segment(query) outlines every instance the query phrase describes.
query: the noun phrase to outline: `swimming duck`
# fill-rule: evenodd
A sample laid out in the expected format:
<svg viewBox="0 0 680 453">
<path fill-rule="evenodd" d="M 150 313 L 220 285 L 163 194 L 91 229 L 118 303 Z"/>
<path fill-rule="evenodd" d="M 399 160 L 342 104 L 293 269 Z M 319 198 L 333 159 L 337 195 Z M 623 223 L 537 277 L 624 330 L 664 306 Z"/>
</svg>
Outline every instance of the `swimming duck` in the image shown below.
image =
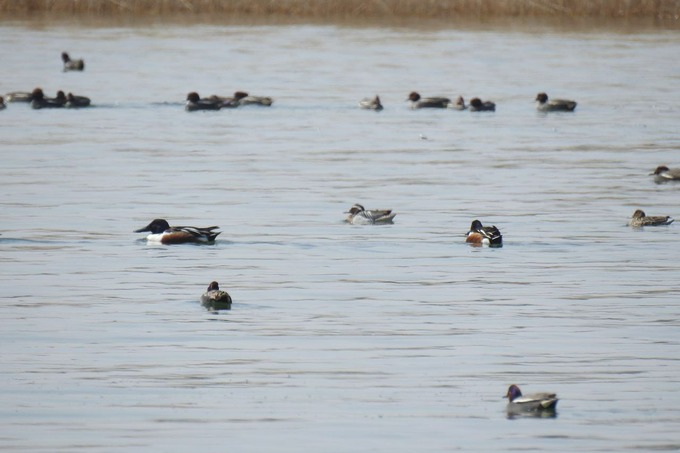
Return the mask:
<svg viewBox="0 0 680 453">
<path fill-rule="evenodd" d="M 212 95 L 207 98 L 208 101 L 219 104 L 221 108 L 235 108 L 241 106 L 240 101 L 245 98 L 248 97 L 248 93 L 240 91 L 236 91 L 232 96 L 226 96 Z"/>
<path fill-rule="evenodd" d="M 393 218 L 397 215 L 391 211 L 393 210 L 366 210 L 361 204 L 354 204 L 346 213 L 350 215 L 346 218 L 346 222 L 353 224 L 393 224 Z"/>
<path fill-rule="evenodd" d="M 559 111 L 574 111 L 576 107 L 577 102 L 570 100 L 558 99 L 548 100 L 548 95 L 543 92 L 537 94 L 535 101 L 537 102 L 537 110 L 544 112 Z"/>
<path fill-rule="evenodd" d="M 495 111 L 496 106 L 494 102 L 488 101 L 482 101 L 478 98 L 474 98 L 470 100 L 469 110 L 473 112 L 482 111 Z"/>
<path fill-rule="evenodd" d="M 364 98 L 359 102 L 359 106 L 363 109 L 368 109 L 372 110 L 379 111 L 383 109 L 380 99 L 378 95 L 374 96 L 376 97 L 370 98 Z"/>
<path fill-rule="evenodd" d="M 426 108 L 447 108 L 451 102 L 449 98 L 443 97 L 431 97 L 423 98 L 416 92 L 411 92 L 406 100 L 411 101 L 411 108 L 415 109 Z"/>
<path fill-rule="evenodd" d="M 474 220 L 471 225 L 469 232 L 466 235 L 466 242 L 474 244 L 494 246 L 502 246 L 502 236 L 499 230 L 494 226 L 486 226 L 485 228 L 479 220 Z"/>
<path fill-rule="evenodd" d="M 464 99 L 462 96 L 458 96 L 455 102 L 448 104 L 448 108 L 456 110 L 464 110 L 468 108 L 465 104 Z"/>
<path fill-rule="evenodd" d="M 648 216 L 641 210 L 636 210 L 632 217 L 629 225 L 632 227 L 655 226 L 667 225 L 671 224 L 675 220 L 669 216 Z"/>
<path fill-rule="evenodd" d="M 35 88 L 31 95 L 32 97 L 31 106 L 33 109 L 52 108 L 63 108 L 67 100 L 65 95 L 64 95 L 63 91 L 59 91 L 56 98 L 46 98 L 41 88 Z"/>
<path fill-rule="evenodd" d="M 219 287 L 218 282 L 214 281 L 209 284 L 207 291 L 201 296 L 201 302 L 204 307 L 209 310 L 231 310 L 232 300 L 229 294 L 225 291 L 220 290 Z"/>
<path fill-rule="evenodd" d="M 671 169 L 664 165 L 657 167 L 654 172 L 649 174 L 655 176 L 654 180 L 657 182 L 665 182 L 675 180 L 680 180 L 680 168 Z"/>
<path fill-rule="evenodd" d="M 201 99 L 197 92 L 189 92 L 186 97 L 187 102 L 185 106 L 185 110 L 190 112 L 202 110 L 220 110 L 222 104 L 218 101 L 210 98 L 206 99 Z"/>
<path fill-rule="evenodd" d="M 1 95 L 0 97 L 0 110 L 4 110 L 6 107 L 6 103 L 5 105 L 4 99 Z"/>
<path fill-rule="evenodd" d="M 243 92 L 235 92 L 235 99 L 237 94 L 239 95 L 238 99 L 239 105 L 243 106 L 250 105 L 255 105 L 264 106 L 268 107 L 272 105 L 273 101 L 272 97 L 262 96 L 252 96 L 247 93 Z M 243 94 L 246 96 L 239 96 Z"/>
<path fill-rule="evenodd" d="M 62 52 L 61 56 L 63 63 L 63 72 L 72 71 L 83 71 L 85 66 L 84 61 L 81 59 L 76 60 L 72 60 L 69 56 L 67 52 Z"/>
<path fill-rule="evenodd" d="M 507 411 L 510 413 L 527 413 L 554 412 L 558 401 L 556 394 L 544 392 L 527 395 L 523 395 L 519 387 L 513 384 L 509 387 L 506 396 L 508 399 Z"/>
<path fill-rule="evenodd" d="M 67 96 L 67 100 L 66 107 L 71 108 L 79 108 L 86 107 L 90 106 L 91 102 L 90 98 L 83 96 L 73 95 L 70 91 Z"/>
<path fill-rule="evenodd" d="M 5 100 L 8 102 L 22 102 L 29 103 L 33 100 L 31 92 L 10 92 L 5 95 Z"/>
<path fill-rule="evenodd" d="M 155 219 L 150 224 L 143 228 L 133 231 L 136 232 L 150 232 L 146 239 L 150 242 L 158 242 L 162 244 L 175 244 L 195 242 L 204 243 L 209 243 L 214 241 L 221 232 L 211 231 L 220 227 L 214 226 L 202 228 L 187 226 L 181 226 L 171 227 L 165 219 Z"/>
</svg>

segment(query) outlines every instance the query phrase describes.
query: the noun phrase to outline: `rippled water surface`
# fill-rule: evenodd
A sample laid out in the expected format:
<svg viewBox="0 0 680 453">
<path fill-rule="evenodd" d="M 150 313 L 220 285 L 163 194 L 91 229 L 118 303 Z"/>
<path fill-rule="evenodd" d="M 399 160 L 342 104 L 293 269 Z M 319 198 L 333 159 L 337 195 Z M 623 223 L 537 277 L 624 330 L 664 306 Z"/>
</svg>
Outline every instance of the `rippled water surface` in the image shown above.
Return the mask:
<svg viewBox="0 0 680 453">
<path fill-rule="evenodd" d="M 569 31 L 538 27 L 473 29 L 379 28 L 313 25 L 283 26 L 152 25 L 141 27 L 90 27 L 1 24 L 2 93 L 41 86 L 50 96 L 60 89 L 91 97 L 96 107 L 84 110 L 35 111 L 20 103 L 0 112 L 1 185 L 0 266 L 0 374 L 0 449 L 7 451 L 251 451 L 256 452 L 655 451 L 680 450 L 680 310 L 679 225 L 633 230 L 626 225 L 634 209 L 680 218 L 680 184 L 655 184 L 648 173 L 658 165 L 680 166 L 680 34 L 670 31 Z M 158 216 L 178 225 L 220 225 L 223 232 L 214 245 L 150 246 L 134 231 Z M 515 382 L 526 392 L 552 390 L 561 398 L 556 419 L 507 419 L 502 395 Z M 276 99 L 272 107 L 188 113 L 182 107 L 187 91 L 207 95 L 244 90 Z M 496 113 L 410 110 L 404 100 L 412 89 L 427 95 L 479 97 L 497 102 Z M 394 226 L 347 226 L 343 212 L 355 203 L 397 211 Z M 501 249 L 473 248 L 462 237 L 475 217 L 502 230 L 506 242 Z M 219 281 L 235 300 L 231 312 L 210 313 L 197 300 L 212 279 Z M 574 114 L 538 115 L 532 102 L 538 91 L 579 101 Z M 64 50 L 87 61 L 84 73 L 62 73 L 59 53 Z M 358 99 L 380 93 L 385 109 L 382 113 L 358 110 Z"/>
</svg>

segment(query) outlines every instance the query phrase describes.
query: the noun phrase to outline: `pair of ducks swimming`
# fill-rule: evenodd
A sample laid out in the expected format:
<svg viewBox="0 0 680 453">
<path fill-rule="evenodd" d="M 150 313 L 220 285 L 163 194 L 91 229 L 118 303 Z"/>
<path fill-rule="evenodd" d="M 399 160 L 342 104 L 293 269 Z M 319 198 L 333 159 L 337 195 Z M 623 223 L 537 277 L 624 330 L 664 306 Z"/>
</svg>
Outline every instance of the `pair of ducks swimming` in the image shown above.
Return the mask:
<svg viewBox="0 0 680 453">
<path fill-rule="evenodd" d="M 31 92 L 18 92 L 8 93 L 6 97 L 8 102 L 19 102 L 30 103 L 33 109 L 52 108 L 80 108 L 90 106 L 91 101 L 88 97 L 75 95 L 72 93 L 65 94 L 63 91 L 59 90 L 55 98 L 50 98 L 46 96 L 41 88 L 36 88 Z"/>
<path fill-rule="evenodd" d="M 250 105 L 271 106 L 273 102 L 272 97 L 260 96 L 252 96 L 245 92 L 238 91 L 231 97 L 225 97 L 214 95 L 207 98 L 201 98 L 197 92 L 191 92 L 187 94 L 185 109 L 188 111 L 213 110 L 219 110 L 223 108 L 235 108 L 241 106 Z"/>
<path fill-rule="evenodd" d="M 421 97 L 419 93 L 415 92 L 411 92 L 406 100 L 411 101 L 411 108 L 415 109 L 428 108 L 447 108 L 456 110 L 485 111 L 495 111 L 496 105 L 490 101 L 484 101 L 476 97 L 470 100 L 469 106 L 465 104 L 464 98 L 460 95 L 453 103 L 448 97 Z M 557 99 L 549 99 L 547 94 L 543 92 L 538 94 L 535 100 L 537 103 L 537 110 L 545 112 L 558 111 L 573 111 L 576 107 L 577 103 L 571 100 Z M 378 95 L 372 98 L 365 98 L 358 103 L 361 108 L 379 111 L 383 109 L 383 106 Z"/>
<path fill-rule="evenodd" d="M 350 215 L 345 219 L 347 223 L 358 225 L 381 224 L 392 224 L 396 213 L 388 209 L 367 210 L 360 204 L 355 204 L 345 213 Z M 502 235 L 498 229 L 494 226 L 483 226 L 479 220 L 474 220 L 471 225 L 470 229 L 466 235 L 466 242 L 474 244 L 494 246 L 502 246 Z"/>
</svg>

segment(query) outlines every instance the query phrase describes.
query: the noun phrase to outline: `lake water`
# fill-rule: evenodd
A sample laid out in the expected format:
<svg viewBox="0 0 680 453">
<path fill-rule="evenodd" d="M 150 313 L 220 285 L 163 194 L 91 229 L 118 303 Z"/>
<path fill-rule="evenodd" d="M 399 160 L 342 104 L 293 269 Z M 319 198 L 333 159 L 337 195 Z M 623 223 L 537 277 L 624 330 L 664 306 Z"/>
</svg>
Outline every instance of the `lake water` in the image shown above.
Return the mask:
<svg viewBox="0 0 680 453">
<path fill-rule="evenodd" d="M 680 218 L 680 184 L 656 184 L 648 174 L 658 165 L 680 166 L 680 33 L 666 30 L 565 29 L 545 26 L 452 28 L 186 24 L 107 26 L 6 22 L 0 24 L 1 93 L 42 87 L 49 96 L 60 89 L 91 97 L 95 108 L 79 110 L 32 110 L 25 104 L 10 104 L 0 115 L 0 207 L 0 361 L 0 450 L 41 452 L 186 451 L 298 452 L 587 451 L 674 451 L 680 449 L 680 225 L 633 230 L 626 225 L 634 210 Z M 223 232 L 214 245 L 151 246 L 135 231 L 159 216 L 176 225 L 219 226 Z M 502 397 L 513 382 L 526 392 L 553 391 L 561 398 L 556 418 L 508 419 Z M 187 91 L 208 95 L 243 91 L 275 98 L 273 107 L 187 113 L 182 107 Z M 413 89 L 427 95 L 479 97 L 497 102 L 496 113 L 410 110 L 404 99 Z M 350 226 L 342 213 L 357 201 L 369 208 L 393 208 L 398 214 L 391 226 Z M 502 249 L 466 246 L 464 234 L 474 219 L 497 226 L 505 236 Z M 235 299 L 232 311 L 210 313 L 197 300 L 214 279 Z M 573 114 L 538 114 L 532 101 L 539 91 L 579 101 Z M 62 73 L 59 54 L 65 50 L 87 62 L 84 73 Z M 385 111 L 360 111 L 358 100 L 380 93 Z"/>
</svg>

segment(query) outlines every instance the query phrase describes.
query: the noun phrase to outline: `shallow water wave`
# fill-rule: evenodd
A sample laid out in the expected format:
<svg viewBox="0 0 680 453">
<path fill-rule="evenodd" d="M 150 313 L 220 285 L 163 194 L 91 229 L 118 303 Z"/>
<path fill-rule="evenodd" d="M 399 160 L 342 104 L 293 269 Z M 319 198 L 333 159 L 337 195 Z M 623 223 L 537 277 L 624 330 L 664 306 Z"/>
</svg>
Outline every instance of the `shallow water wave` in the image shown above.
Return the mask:
<svg viewBox="0 0 680 453">
<path fill-rule="evenodd" d="M 0 448 L 15 451 L 185 451 L 190 448 L 288 452 L 309 451 L 646 451 L 678 448 L 678 377 L 678 225 L 633 230 L 626 225 L 635 210 L 678 218 L 678 184 L 655 184 L 649 173 L 658 165 L 678 166 L 678 140 L 677 33 L 651 29 L 630 33 L 604 29 L 394 27 L 161 25 L 106 27 L 31 26 L 17 23 L 0 27 L 9 45 L 0 47 L 6 69 L 0 91 L 61 89 L 91 97 L 96 108 L 73 111 L 36 111 L 17 103 L 0 112 L 2 208 L 0 235 L 0 352 L 4 382 L 0 404 L 5 427 Z M 173 225 L 220 226 L 223 233 L 210 245 L 157 246 L 132 231 L 164 217 Z M 555 390 L 560 398 L 555 419 L 507 419 L 503 395 L 513 382 L 527 392 Z M 273 107 L 185 113 L 182 100 L 194 89 L 204 96 L 242 91 L 274 97 Z M 404 99 L 414 89 L 425 95 L 479 97 L 497 102 L 496 113 L 410 110 Z M 344 212 L 356 203 L 397 211 L 394 225 L 377 227 L 346 225 Z M 475 218 L 502 230 L 505 246 L 495 249 L 467 246 L 463 238 Z M 532 104 L 538 91 L 579 101 L 574 114 L 539 115 Z M 232 311 L 212 313 L 202 308 L 198 299 L 213 279 L 233 296 Z M 87 60 L 84 73 L 61 73 L 60 51 Z M 359 99 L 379 93 L 386 109 L 379 113 L 359 110 Z"/>
</svg>

